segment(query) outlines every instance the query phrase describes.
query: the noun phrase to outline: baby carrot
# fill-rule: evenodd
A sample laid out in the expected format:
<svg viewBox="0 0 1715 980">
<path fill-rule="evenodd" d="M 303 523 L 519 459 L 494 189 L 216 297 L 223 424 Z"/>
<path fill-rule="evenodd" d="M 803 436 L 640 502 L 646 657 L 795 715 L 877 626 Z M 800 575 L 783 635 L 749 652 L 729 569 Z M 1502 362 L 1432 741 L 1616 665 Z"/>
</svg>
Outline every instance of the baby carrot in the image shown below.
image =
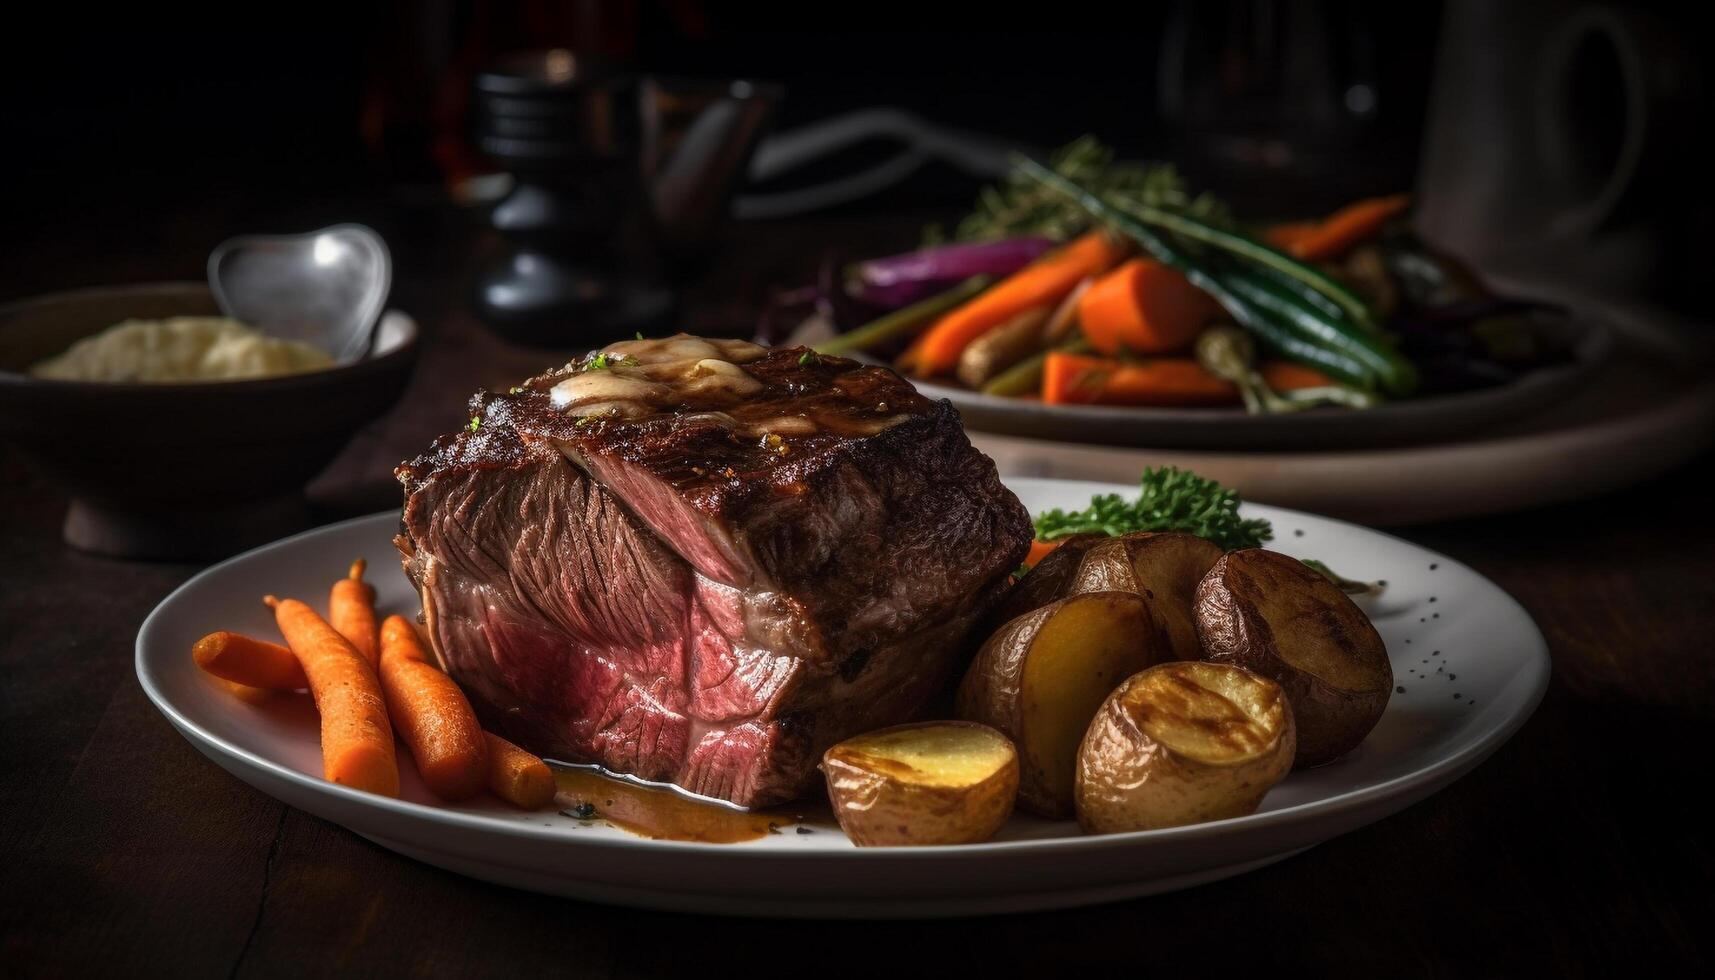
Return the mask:
<svg viewBox="0 0 1715 980">
<path fill-rule="evenodd" d="M 331 589 L 328 622 L 357 649 L 375 668 L 378 664 L 378 638 L 374 587 L 363 581 L 366 561 L 360 557 L 351 564 L 347 578 L 337 581 Z"/>
<path fill-rule="evenodd" d="M 1263 231 L 1262 236 L 1263 240 L 1276 248 L 1291 253 L 1298 242 L 1305 240 L 1317 231 L 1319 223 L 1315 221 L 1299 221 L 1271 226 Z"/>
<path fill-rule="evenodd" d="M 466 799 L 480 791 L 488 779 L 488 748 L 472 708 L 459 686 L 430 661 L 413 626 L 402 615 L 389 616 L 381 626 L 380 680 L 390 719 L 410 751 L 425 784 L 436 795 L 449 801 Z"/>
<path fill-rule="evenodd" d="M 1266 384 L 1277 393 L 1312 388 L 1330 387 L 1336 385 L 1335 381 L 1318 370 L 1292 362 L 1284 361 L 1269 361 L 1260 366 L 1260 374 Z"/>
<path fill-rule="evenodd" d="M 296 690 L 308 687 L 309 682 L 296 656 L 285 646 L 226 631 L 217 631 L 202 638 L 192 648 L 193 659 L 205 671 L 224 680 L 251 687 L 275 690 Z"/>
<path fill-rule="evenodd" d="M 263 600 L 274 609 L 279 628 L 302 666 L 321 718 L 321 739 L 325 778 L 332 782 L 388 796 L 398 796 L 399 781 L 394 741 L 377 675 L 360 653 L 307 604 L 293 599 L 280 600 L 269 595 Z"/>
<path fill-rule="evenodd" d="M 1042 401 L 1051 404 L 1092 404 L 1154 406 L 1217 406 L 1239 403 L 1239 394 L 1235 386 L 1213 374 L 1190 358 L 1165 358 L 1131 362 L 1054 352 L 1049 355 L 1045 369 Z"/>
<path fill-rule="evenodd" d="M 1378 235 L 1389 221 L 1410 209 L 1411 196 L 1402 194 L 1357 201 L 1339 210 L 1290 243 L 1287 249 L 1297 259 L 1313 261 L 1331 259 Z"/>
<path fill-rule="evenodd" d="M 936 321 L 911 350 L 911 368 L 925 378 L 954 370 L 965 347 L 995 326 L 1028 309 L 1057 303 L 1087 277 L 1099 274 L 1114 265 L 1125 253 L 1126 246 L 1103 231 L 1093 231 L 1041 258 Z"/>
<path fill-rule="evenodd" d="M 210 675 L 210 679 L 214 684 L 240 700 L 253 704 L 257 704 L 269 700 L 279 692 L 266 688 L 251 686 L 236 682 L 214 675 Z"/>
<path fill-rule="evenodd" d="M 552 771 L 541 759 L 493 733 L 485 732 L 489 756 L 488 785 L 491 791 L 504 800 L 524 809 L 538 809 L 547 805 L 553 798 L 556 788 Z"/>
<path fill-rule="evenodd" d="M 1204 326 L 1222 311 L 1214 299 L 1193 285 L 1180 272 L 1157 260 L 1136 257 L 1096 280 L 1080 299 L 1077 316 L 1084 335 L 1095 349 L 1103 353 L 1167 354 L 1186 350 Z"/>
</svg>

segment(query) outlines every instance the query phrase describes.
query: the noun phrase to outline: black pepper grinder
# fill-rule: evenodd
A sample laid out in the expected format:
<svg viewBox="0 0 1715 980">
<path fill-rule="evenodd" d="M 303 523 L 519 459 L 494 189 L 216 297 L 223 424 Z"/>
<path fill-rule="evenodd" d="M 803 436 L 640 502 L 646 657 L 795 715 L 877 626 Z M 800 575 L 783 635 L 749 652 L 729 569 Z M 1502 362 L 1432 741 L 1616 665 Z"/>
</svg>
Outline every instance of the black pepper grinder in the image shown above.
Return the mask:
<svg viewBox="0 0 1715 980">
<path fill-rule="evenodd" d="M 491 210 L 490 223 L 501 239 L 478 274 L 474 302 L 476 314 L 496 332 L 516 342 L 559 348 L 596 346 L 640 332 L 659 331 L 674 318 L 674 296 L 654 275 L 650 254 L 651 219 L 642 185 L 636 80 L 563 49 L 510 55 L 475 79 L 476 122 L 479 147 L 515 177 L 515 188 Z"/>
</svg>

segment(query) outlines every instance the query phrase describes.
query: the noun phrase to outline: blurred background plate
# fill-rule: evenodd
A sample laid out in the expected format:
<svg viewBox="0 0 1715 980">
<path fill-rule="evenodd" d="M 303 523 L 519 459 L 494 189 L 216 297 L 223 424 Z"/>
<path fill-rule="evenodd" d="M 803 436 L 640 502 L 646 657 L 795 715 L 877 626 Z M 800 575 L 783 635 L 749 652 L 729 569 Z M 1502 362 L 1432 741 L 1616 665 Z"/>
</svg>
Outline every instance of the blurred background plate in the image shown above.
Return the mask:
<svg viewBox="0 0 1715 980">
<path fill-rule="evenodd" d="M 1692 458 L 1715 443 L 1715 381 L 1707 374 L 1704 346 L 1686 339 L 1685 327 L 1660 313 L 1613 305 L 1563 291 L 1557 298 L 1612 326 L 1616 342 L 1604 361 L 1571 384 L 1561 384 L 1546 410 L 1462 439 L 1388 449 L 1241 451 L 1211 441 L 1205 449 L 1101 446 L 1068 441 L 1065 431 L 1044 439 L 971 430 L 972 442 L 995 459 L 1003 474 L 1132 481 L 1143 466 L 1175 464 L 1237 488 L 1246 499 L 1311 510 L 1362 522 L 1394 526 L 1507 512 L 1594 496 L 1655 477 Z M 1360 425 L 1364 411 L 1330 417 Z"/>
<path fill-rule="evenodd" d="M 1546 408 L 1586 385 L 1592 373 L 1605 365 L 1612 347 L 1609 329 L 1593 318 L 1581 316 L 1563 320 L 1545 320 L 1537 326 L 1556 344 L 1572 348 L 1574 358 L 1570 363 L 1536 369 L 1505 385 L 1482 390 L 1389 402 L 1363 411 L 1320 409 L 1281 415 L 1250 415 L 1237 408 L 1161 408 L 1085 405 L 1048 405 L 1038 400 L 991 396 L 963 388 L 913 379 L 915 385 L 927 396 L 948 399 L 958 408 L 970 432 L 1112 446 L 1223 449 L 1346 448 L 1406 445 L 1465 435 L 1500 422 L 1521 419 Z"/>
</svg>

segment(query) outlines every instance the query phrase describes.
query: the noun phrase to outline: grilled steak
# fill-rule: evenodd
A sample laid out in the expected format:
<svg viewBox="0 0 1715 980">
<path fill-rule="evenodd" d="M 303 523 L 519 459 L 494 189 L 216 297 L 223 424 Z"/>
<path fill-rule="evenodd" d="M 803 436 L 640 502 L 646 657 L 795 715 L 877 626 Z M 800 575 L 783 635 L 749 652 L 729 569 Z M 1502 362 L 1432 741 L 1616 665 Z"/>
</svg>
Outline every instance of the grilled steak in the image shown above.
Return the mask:
<svg viewBox="0 0 1715 980">
<path fill-rule="evenodd" d="M 970 445 L 950 404 L 927 400 L 891 371 L 839 358 L 684 337 L 622 343 L 502 394 L 478 395 L 472 424 L 398 470 L 406 495 L 399 546 L 422 601 L 433 649 L 491 723 L 546 757 L 586 761 L 748 806 L 785 801 L 809 791 L 822 750 L 851 734 L 911 719 L 939 692 L 967 649 L 966 632 L 994 601 L 1029 546 L 1030 518 L 987 459 Z"/>
</svg>

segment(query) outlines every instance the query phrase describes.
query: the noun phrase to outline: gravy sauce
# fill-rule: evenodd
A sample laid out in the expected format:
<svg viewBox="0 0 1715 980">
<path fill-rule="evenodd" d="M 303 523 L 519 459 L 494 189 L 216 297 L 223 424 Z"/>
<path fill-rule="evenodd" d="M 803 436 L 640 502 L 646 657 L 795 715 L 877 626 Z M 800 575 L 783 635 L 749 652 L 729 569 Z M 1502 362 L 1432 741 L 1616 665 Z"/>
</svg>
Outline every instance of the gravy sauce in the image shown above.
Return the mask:
<svg viewBox="0 0 1715 980">
<path fill-rule="evenodd" d="M 553 763 L 558 789 L 556 803 L 562 813 L 580 819 L 599 820 L 646 839 L 718 843 L 740 843 L 779 833 L 840 832 L 825 804 L 804 803 L 768 809 L 747 810 L 664 786 L 646 784 L 609 775 L 598 768 Z"/>
</svg>

